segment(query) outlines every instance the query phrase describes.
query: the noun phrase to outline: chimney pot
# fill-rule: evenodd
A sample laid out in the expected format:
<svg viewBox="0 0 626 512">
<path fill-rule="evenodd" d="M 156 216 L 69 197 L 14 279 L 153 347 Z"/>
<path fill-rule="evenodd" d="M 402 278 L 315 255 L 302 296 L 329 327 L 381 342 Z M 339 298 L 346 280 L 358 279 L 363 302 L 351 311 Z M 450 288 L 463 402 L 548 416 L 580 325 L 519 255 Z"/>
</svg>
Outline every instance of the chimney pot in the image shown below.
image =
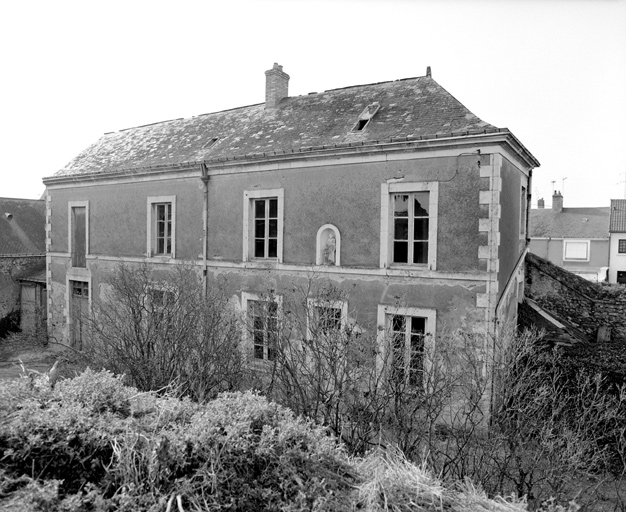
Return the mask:
<svg viewBox="0 0 626 512">
<path fill-rule="evenodd" d="M 426 75 L 427 77 L 431 77 L 431 67 L 429 66 L 427 66 L 427 70 Z"/>
<path fill-rule="evenodd" d="M 283 71 L 283 66 L 276 63 L 274 63 L 273 68 L 265 72 L 266 78 L 265 108 L 276 108 L 279 102 L 284 98 L 288 96 L 288 89 L 289 75 Z"/>
</svg>

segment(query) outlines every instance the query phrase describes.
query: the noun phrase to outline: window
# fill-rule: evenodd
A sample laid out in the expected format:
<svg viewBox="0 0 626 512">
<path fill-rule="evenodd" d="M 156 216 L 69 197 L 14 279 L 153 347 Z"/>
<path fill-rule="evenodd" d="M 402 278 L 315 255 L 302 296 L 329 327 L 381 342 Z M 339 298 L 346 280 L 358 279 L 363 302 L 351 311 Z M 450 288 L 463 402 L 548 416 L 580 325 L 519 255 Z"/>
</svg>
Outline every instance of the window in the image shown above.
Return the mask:
<svg viewBox="0 0 626 512">
<path fill-rule="evenodd" d="M 308 299 L 308 306 L 309 312 L 307 321 L 308 323 L 308 337 L 311 338 L 318 335 L 329 336 L 340 332 L 345 329 L 347 322 L 348 305 L 346 301 L 336 300 L 331 301 L 314 299 Z"/>
<path fill-rule="evenodd" d="M 282 255 L 283 245 L 282 241 L 283 229 L 283 203 L 284 193 L 283 189 L 270 190 L 244 191 L 244 245 L 243 261 L 255 260 L 275 260 L 282 263 Z"/>
<path fill-rule="evenodd" d="M 424 374 L 429 368 L 434 348 L 434 332 L 436 324 L 436 311 L 432 309 L 387 306 L 379 305 L 378 314 L 378 320 L 380 336 L 379 341 L 383 348 L 384 362 L 387 366 L 389 376 L 395 383 L 418 387 L 425 386 L 427 379 Z"/>
<path fill-rule="evenodd" d="M 72 201 L 68 203 L 68 225 L 69 251 L 71 259 L 71 266 L 75 268 L 86 268 L 86 256 L 88 252 L 88 201 Z"/>
<path fill-rule="evenodd" d="M 378 102 L 374 102 L 366 107 L 362 112 L 359 117 L 359 118 L 352 131 L 363 131 L 377 112 L 379 110 L 380 106 Z"/>
<path fill-rule="evenodd" d="M 71 254 L 73 267 L 86 267 L 86 207 L 72 207 L 71 210 L 72 216 L 71 220 L 72 224 L 72 237 L 71 246 L 72 250 Z"/>
<path fill-rule="evenodd" d="M 83 346 L 83 342 L 86 338 L 86 334 L 88 322 L 89 300 L 89 282 L 70 280 L 68 282 L 70 292 L 69 297 L 69 316 L 68 321 L 70 342 L 70 346 L 78 350 L 82 350 Z"/>
<path fill-rule="evenodd" d="M 423 382 L 424 354 L 424 342 L 426 319 L 422 317 L 418 317 L 399 315 L 390 315 L 388 320 L 391 338 L 391 374 L 393 379 L 401 383 L 406 383 L 412 386 L 421 386 Z"/>
<path fill-rule="evenodd" d="M 429 192 L 418 192 L 410 194 L 393 194 L 392 198 L 393 210 L 393 232 L 392 263 L 426 264 L 428 259 L 429 217 L 428 213 L 429 203 Z"/>
<path fill-rule="evenodd" d="M 382 268 L 390 266 L 404 266 L 408 265 L 436 270 L 437 236 L 438 182 L 406 183 L 384 183 L 381 188 L 381 250 L 380 259 Z"/>
<path fill-rule="evenodd" d="M 161 197 L 148 197 L 148 236 L 147 241 L 148 247 L 147 252 L 149 256 L 175 257 L 175 216 L 176 209 L 175 196 L 163 196 Z"/>
<path fill-rule="evenodd" d="M 619 239 L 618 242 L 618 253 L 622 254 L 626 253 L 626 239 Z"/>
<path fill-rule="evenodd" d="M 563 261 L 589 261 L 589 255 L 590 241 L 586 240 L 563 240 Z"/>
<path fill-rule="evenodd" d="M 275 360 L 277 343 L 279 334 L 279 317 L 281 301 L 280 297 L 266 298 L 244 292 L 242 295 L 242 305 L 247 316 L 246 337 L 251 340 L 251 344 L 253 349 L 254 359 L 271 361 Z"/>
</svg>

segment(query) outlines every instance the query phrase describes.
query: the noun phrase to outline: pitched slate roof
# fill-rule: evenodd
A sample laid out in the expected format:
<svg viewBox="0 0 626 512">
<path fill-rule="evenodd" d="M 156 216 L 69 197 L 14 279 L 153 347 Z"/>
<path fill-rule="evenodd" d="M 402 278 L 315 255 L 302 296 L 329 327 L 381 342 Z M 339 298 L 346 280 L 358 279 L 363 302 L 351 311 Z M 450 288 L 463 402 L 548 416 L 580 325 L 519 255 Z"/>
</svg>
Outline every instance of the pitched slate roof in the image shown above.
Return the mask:
<svg viewBox="0 0 626 512">
<path fill-rule="evenodd" d="M 565 208 L 560 212 L 549 209 L 530 209 L 530 237 L 551 238 L 608 238 L 610 207 L 596 207 L 594 208 Z"/>
<path fill-rule="evenodd" d="M 501 130 L 478 118 L 429 76 L 356 86 L 282 99 L 276 109 L 265 109 L 265 103 L 182 119 L 172 120 L 106 134 L 56 173 L 55 177 L 208 161 L 241 158 L 252 155 L 294 153 L 314 148 L 388 141 L 395 138 L 430 138 L 471 133 L 496 132 Z M 352 131 L 364 108 L 377 101 L 381 107 L 363 131 Z"/>
<path fill-rule="evenodd" d="M 609 232 L 626 232 L 626 199 L 611 199 L 611 206 L 610 219 Z"/>
<path fill-rule="evenodd" d="M 45 255 L 45 200 L 18 199 L 12 198 L 0 198 L 0 255 Z"/>
</svg>

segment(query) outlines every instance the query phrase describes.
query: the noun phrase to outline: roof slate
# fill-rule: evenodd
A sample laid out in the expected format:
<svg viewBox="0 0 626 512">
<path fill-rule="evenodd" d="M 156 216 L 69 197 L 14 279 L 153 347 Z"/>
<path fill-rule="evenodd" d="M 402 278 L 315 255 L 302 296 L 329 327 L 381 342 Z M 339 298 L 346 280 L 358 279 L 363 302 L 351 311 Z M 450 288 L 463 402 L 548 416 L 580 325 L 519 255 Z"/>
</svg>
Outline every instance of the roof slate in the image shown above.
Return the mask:
<svg viewBox="0 0 626 512">
<path fill-rule="evenodd" d="M 55 177 L 92 173 L 111 172 L 129 169 L 233 158 L 262 153 L 292 153 L 305 148 L 389 140 L 396 137 L 418 137 L 463 135 L 468 132 L 495 131 L 500 129 L 479 119 L 434 80 L 428 76 L 374 84 L 355 86 L 301 96 L 284 98 L 275 109 L 265 109 L 265 103 L 182 119 L 172 120 L 106 134 L 56 173 Z M 381 104 L 379 110 L 363 131 L 352 131 L 363 109 L 374 102 Z"/>
<path fill-rule="evenodd" d="M 611 206 L 610 219 L 609 232 L 626 232 L 626 199 L 611 199 Z"/>
<path fill-rule="evenodd" d="M 530 237 L 553 238 L 608 238 L 610 207 L 596 207 L 594 208 L 565 208 L 560 212 L 549 209 L 530 209 Z"/>
<path fill-rule="evenodd" d="M 45 200 L 35 200 L 8 198 L 0 198 L 0 255 L 42 255 L 46 253 L 45 238 Z"/>
</svg>

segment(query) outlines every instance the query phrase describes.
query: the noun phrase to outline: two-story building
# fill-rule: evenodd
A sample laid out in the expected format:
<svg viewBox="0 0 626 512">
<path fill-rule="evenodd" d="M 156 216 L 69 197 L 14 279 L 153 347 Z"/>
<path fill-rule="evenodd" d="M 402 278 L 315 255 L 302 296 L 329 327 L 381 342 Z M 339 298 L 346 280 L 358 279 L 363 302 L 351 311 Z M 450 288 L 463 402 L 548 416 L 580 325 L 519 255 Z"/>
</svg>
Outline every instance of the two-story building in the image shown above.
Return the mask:
<svg viewBox="0 0 626 512">
<path fill-rule="evenodd" d="M 610 207 L 563 207 L 563 196 L 558 190 L 553 193 L 551 208 L 544 208 L 543 198 L 538 201 L 538 208 L 530 210 L 530 221 L 529 234 L 530 240 L 529 251 L 571 272 L 593 282 L 606 280 L 606 273 L 609 263 L 609 227 Z"/>
<path fill-rule="evenodd" d="M 611 199 L 609 235 L 610 239 L 609 266 L 609 283 L 617 283 L 626 284 L 626 199 Z"/>
<path fill-rule="evenodd" d="M 102 275 L 122 261 L 164 267 L 190 261 L 205 275 L 207 288 L 223 279 L 246 315 L 270 288 L 277 294 L 314 276 L 336 284 L 348 293 L 346 304 L 335 305 L 344 324 L 355 310 L 363 330 L 401 329 L 409 347 L 412 333 L 440 334 L 457 330 L 495 334 L 499 325 L 514 320 L 523 287 L 524 260 L 532 169 L 540 164 L 508 129 L 495 127 L 474 115 L 432 78 L 429 67 L 426 76 L 337 89 L 295 97 L 288 96 L 288 76 L 277 63 L 266 74 L 265 102 L 185 119 L 178 119 L 106 134 L 54 175 L 47 178 L 47 276 L 49 292 L 50 329 L 56 337 L 75 342 L 82 337 L 79 315 L 99 294 Z M 257 350 L 256 357 L 267 358 L 268 350 Z"/>
</svg>

